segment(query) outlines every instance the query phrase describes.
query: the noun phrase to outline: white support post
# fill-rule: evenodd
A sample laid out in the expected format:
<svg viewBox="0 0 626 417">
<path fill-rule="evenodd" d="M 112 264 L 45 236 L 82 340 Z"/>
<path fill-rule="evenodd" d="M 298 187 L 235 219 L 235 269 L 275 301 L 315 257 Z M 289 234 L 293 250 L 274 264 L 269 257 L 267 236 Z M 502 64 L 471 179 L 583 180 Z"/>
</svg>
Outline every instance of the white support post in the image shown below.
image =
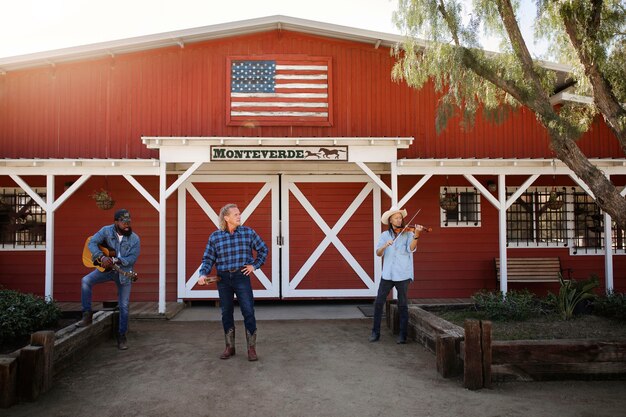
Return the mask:
<svg viewBox="0 0 626 417">
<path fill-rule="evenodd" d="M 506 183 L 504 174 L 498 174 L 498 195 L 499 205 L 498 209 L 499 243 L 500 273 L 500 290 L 505 296 L 508 290 L 507 261 L 507 252 L 506 243 L 507 239 L 506 234 Z"/>
<path fill-rule="evenodd" d="M 166 204 L 167 194 L 166 196 L 167 186 L 166 170 L 167 162 L 161 161 L 159 168 L 159 206 L 158 210 L 159 216 L 159 293 L 158 314 L 165 314 L 166 310 L 166 227 Z"/>
<path fill-rule="evenodd" d="M 613 261 L 612 238 L 612 219 L 610 215 L 605 212 L 604 215 L 604 230 L 605 242 L 604 240 L 605 248 L 605 282 L 606 290 L 607 294 L 613 291 L 614 287 L 613 276 Z"/>
<path fill-rule="evenodd" d="M 46 203 L 45 207 L 46 213 L 46 240 L 45 263 L 45 290 L 44 295 L 47 300 L 53 300 L 54 276 L 54 209 L 53 211 L 55 191 L 54 184 L 54 175 L 47 175 L 46 178 L 47 182 L 46 189 Z"/>
<path fill-rule="evenodd" d="M 390 165 L 391 165 L 391 206 L 401 208 L 398 205 L 398 170 L 397 161 L 392 161 Z"/>
<path fill-rule="evenodd" d="M 604 230 L 605 260 L 605 285 L 607 294 L 613 291 L 614 287 L 613 272 L 613 260 L 612 237 L 612 219 L 610 215 L 605 212 L 604 215 Z M 608 180 L 610 180 L 610 175 L 606 175 Z"/>
<path fill-rule="evenodd" d="M 381 192 L 380 188 L 374 187 L 373 192 L 374 201 L 373 216 L 373 229 L 375 237 L 373 241 L 374 261 L 374 282 L 375 288 L 378 288 L 382 274 L 382 258 L 376 255 L 375 252 L 379 237 L 382 232 L 382 225 L 380 220 L 382 215 L 381 204 Z"/>
</svg>

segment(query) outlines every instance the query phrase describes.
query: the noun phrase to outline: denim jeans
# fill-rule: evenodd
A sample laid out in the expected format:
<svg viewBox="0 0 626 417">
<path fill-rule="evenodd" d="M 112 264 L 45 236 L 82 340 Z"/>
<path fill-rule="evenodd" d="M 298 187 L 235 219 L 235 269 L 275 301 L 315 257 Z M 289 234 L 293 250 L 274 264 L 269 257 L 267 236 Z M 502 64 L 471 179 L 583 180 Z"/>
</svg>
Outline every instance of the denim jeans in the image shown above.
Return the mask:
<svg viewBox="0 0 626 417">
<path fill-rule="evenodd" d="M 382 318 L 383 308 L 390 290 L 394 287 L 397 289 L 398 293 L 399 326 L 400 336 L 406 338 L 408 326 L 408 301 L 407 297 L 408 291 L 408 287 L 411 281 L 410 279 L 399 281 L 394 281 L 381 279 L 374 307 L 374 320 L 372 332 L 380 336 L 380 327 Z"/>
<path fill-rule="evenodd" d="M 252 335 L 256 330 L 256 321 L 254 313 L 254 306 L 253 291 L 251 286 L 250 277 L 245 275 L 239 271 L 234 272 L 217 272 L 221 280 L 217 284 L 221 308 L 223 329 L 225 333 L 235 327 L 233 312 L 234 314 L 234 297 L 236 294 L 244 320 L 244 324 L 247 331 Z"/>
<path fill-rule="evenodd" d="M 117 285 L 119 313 L 120 314 L 119 327 L 119 334 L 126 334 L 128 326 L 129 302 L 131 290 L 131 284 L 126 278 L 120 283 L 120 278 L 118 273 L 114 271 L 109 271 L 101 272 L 96 269 L 82 278 L 81 284 L 81 299 L 83 312 L 92 310 L 92 289 L 94 285 L 109 281 L 113 281 Z"/>
</svg>

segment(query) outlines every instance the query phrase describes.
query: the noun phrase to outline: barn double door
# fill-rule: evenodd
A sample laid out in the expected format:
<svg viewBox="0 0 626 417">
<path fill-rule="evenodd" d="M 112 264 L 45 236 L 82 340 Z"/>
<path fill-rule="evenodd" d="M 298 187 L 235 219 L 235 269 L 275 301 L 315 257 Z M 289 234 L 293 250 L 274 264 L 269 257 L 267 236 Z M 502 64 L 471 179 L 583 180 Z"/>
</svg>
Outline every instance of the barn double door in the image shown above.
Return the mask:
<svg viewBox="0 0 626 417">
<path fill-rule="evenodd" d="M 220 208 L 228 203 L 236 203 L 241 211 L 243 224 L 255 229 L 269 247 L 269 254 L 264 266 L 255 272 L 252 281 L 255 297 L 269 299 L 324 298 L 347 298 L 375 296 L 380 269 L 380 261 L 374 257 L 374 239 L 380 232 L 380 189 L 366 176 L 336 175 L 198 175 L 190 177 L 178 190 L 178 299 L 217 299 L 218 295 L 214 286 L 204 287 L 197 285 L 200 262 L 209 236 L 218 226 Z"/>
</svg>

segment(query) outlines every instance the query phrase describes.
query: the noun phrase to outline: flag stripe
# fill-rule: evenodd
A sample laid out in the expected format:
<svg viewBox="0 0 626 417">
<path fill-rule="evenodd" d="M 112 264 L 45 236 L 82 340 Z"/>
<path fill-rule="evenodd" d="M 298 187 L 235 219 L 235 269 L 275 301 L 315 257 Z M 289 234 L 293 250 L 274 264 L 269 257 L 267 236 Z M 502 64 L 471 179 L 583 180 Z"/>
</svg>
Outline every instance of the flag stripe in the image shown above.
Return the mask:
<svg viewBox="0 0 626 417">
<path fill-rule="evenodd" d="M 245 118 L 250 121 L 260 117 L 265 121 L 274 117 L 283 122 L 292 118 L 300 122 L 309 118 L 316 121 L 324 118 L 328 120 L 329 102 L 328 66 L 324 61 L 266 60 L 239 60 L 231 62 L 230 116 Z"/>
</svg>

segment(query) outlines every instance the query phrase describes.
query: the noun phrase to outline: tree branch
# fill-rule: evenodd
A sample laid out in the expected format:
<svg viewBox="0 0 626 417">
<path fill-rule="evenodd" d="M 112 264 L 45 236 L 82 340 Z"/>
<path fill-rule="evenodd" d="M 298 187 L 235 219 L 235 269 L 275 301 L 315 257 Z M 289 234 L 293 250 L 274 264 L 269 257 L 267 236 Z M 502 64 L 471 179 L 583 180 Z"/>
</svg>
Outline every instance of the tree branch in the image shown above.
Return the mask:
<svg viewBox="0 0 626 417">
<path fill-rule="evenodd" d="M 593 93 L 593 98 L 595 104 L 603 115 L 608 126 L 612 129 L 621 145 L 623 153 L 626 153 L 626 112 L 617 99 L 612 90 L 608 81 L 604 76 L 598 65 L 598 61 L 592 52 L 592 48 L 586 48 L 583 44 L 584 35 L 579 32 L 579 26 L 573 13 L 569 13 L 563 6 L 559 11 L 564 23 L 566 32 L 573 46 L 584 69 L 585 75 L 589 78 Z M 588 40 L 593 41 L 593 48 L 601 48 L 597 41 L 595 34 L 600 24 L 600 12 L 602 0 L 594 0 L 594 11 L 587 23 L 592 27 L 587 28 L 585 34 Z"/>
<path fill-rule="evenodd" d="M 519 28 L 513 8 L 511 4 L 510 0 L 497 0 L 497 7 L 515 54 L 518 58 L 520 62 L 525 75 L 532 81 L 535 96 L 541 98 L 544 102 L 549 102 L 549 98 L 541 83 L 540 79 L 535 69 L 533 61 L 524 39 Z"/>
</svg>

